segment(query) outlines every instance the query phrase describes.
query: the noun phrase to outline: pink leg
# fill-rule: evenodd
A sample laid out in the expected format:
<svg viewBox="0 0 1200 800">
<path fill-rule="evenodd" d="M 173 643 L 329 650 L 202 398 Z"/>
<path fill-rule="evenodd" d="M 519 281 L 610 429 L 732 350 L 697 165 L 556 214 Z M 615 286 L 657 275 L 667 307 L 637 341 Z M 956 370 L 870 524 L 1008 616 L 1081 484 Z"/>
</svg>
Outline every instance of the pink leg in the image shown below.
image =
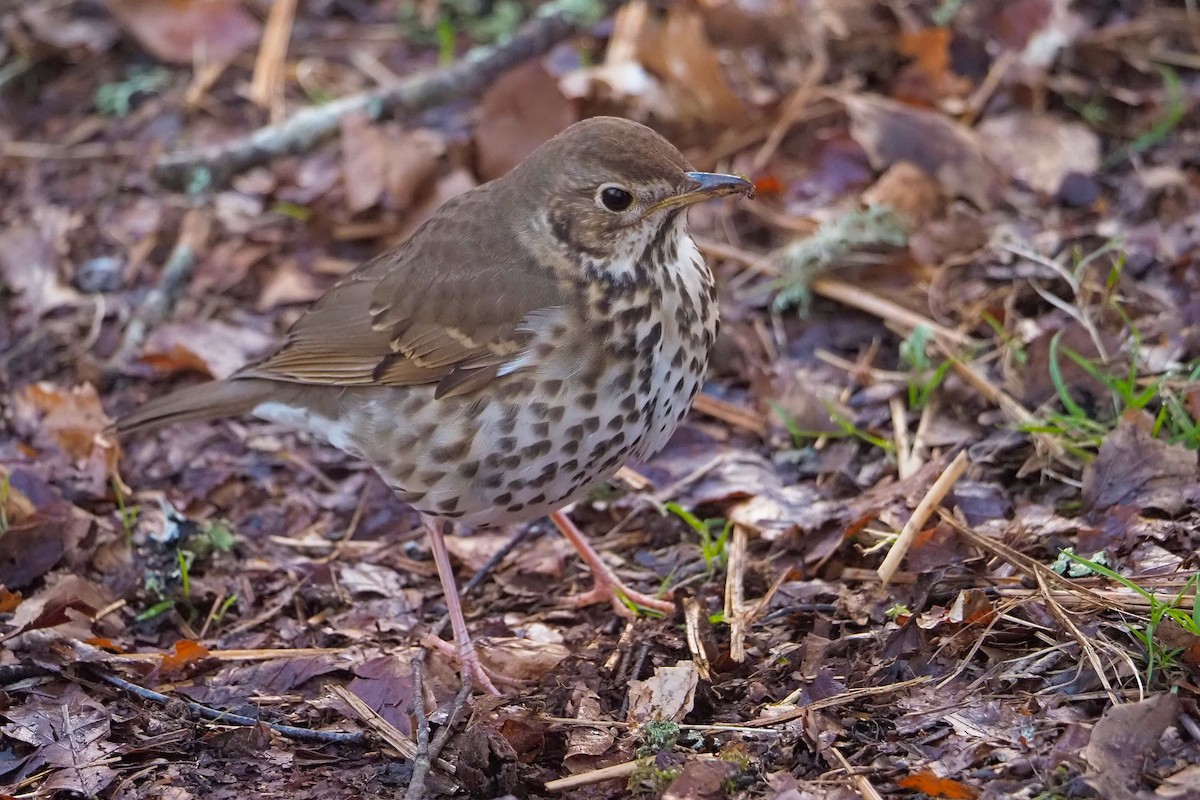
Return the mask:
<svg viewBox="0 0 1200 800">
<path fill-rule="evenodd" d="M 550 518 L 558 529 L 573 546 L 587 565 L 594 578 L 594 588 L 588 592 L 571 598 L 572 605 L 580 606 L 608 601 L 620 616 L 630 617 L 635 614 L 623 600 L 627 600 L 639 607 L 669 614 L 676 608 L 672 602 L 635 591 L 626 586 L 603 560 L 584 535 L 564 513 L 560 511 L 551 514 Z"/>
<path fill-rule="evenodd" d="M 456 644 L 461 670 L 470 674 L 478 686 L 493 695 L 500 695 L 478 658 L 469 634 L 463 614 L 458 591 L 444 537 L 443 531 L 437 522 L 430 520 L 427 524 L 430 544 L 441 582 Z"/>
</svg>

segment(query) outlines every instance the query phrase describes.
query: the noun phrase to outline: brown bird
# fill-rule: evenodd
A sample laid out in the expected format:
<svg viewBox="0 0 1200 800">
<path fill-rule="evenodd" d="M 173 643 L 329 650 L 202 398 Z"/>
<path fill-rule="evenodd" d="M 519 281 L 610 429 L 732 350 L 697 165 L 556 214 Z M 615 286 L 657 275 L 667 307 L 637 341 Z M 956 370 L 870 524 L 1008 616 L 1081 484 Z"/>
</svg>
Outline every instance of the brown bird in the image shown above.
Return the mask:
<svg viewBox="0 0 1200 800">
<path fill-rule="evenodd" d="M 577 123 L 541 146 L 509 174 L 448 201 L 404 243 L 351 271 L 301 317 L 277 352 L 227 378 L 149 402 L 116 425 L 121 434 L 181 421 L 249 414 L 315 434 L 371 464 L 400 498 L 424 514 L 463 670 L 495 694 L 469 638 L 443 536 L 443 524 L 496 525 L 530 520 L 548 514 L 591 568 L 596 586 L 576 603 L 607 601 L 626 612 L 622 599 L 667 612 L 672 604 L 625 587 L 561 510 L 614 474 L 627 458 L 644 458 L 663 446 L 699 390 L 719 324 L 713 277 L 687 230 L 686 207 L 709 198 L 733 194 L 753 195 L 753 185 L 743 177 L 696 172 L 676 148 L 648 127 L 619 118 L 595 118 Z"/>
</svg>

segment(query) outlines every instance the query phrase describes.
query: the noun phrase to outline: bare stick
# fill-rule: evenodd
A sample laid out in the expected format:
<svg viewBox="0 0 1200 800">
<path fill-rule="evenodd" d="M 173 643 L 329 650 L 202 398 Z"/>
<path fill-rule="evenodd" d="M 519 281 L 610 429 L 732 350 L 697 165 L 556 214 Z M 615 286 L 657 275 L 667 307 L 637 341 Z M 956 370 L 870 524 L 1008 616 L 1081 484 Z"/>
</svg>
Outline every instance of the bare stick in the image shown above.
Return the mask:
<svg viewBox="0 0 1200 800">
<path fill-rule="evenodd" d="M 430 738 L 429 723 L 424 707 L 425 701 L 423 679 L 423 667 L 424 651 L 415 655 L 412 660 L 413 692 L 412 711 L 417 723 L 417 741 L 416 754 L 413 760 L 413 773 L 403 800 L 421 800 L 424 793 L 426 780 L 431 766 L 430 755 Z M 470 681 L 469 670 L 463 670 L 464 684 Z"/>
<path fill-rule="evenodd" d="M 183 701 L 186 708 L 198 717 L 231 726 L 244 726 L 263 725 L 286 737 L 302 741 L 347 744 L 365 744 L 366 740 L 364 734 L 335 731 L 320 731 L 273 723 L 250 717 L 229 713 L 190 701 Z M 113 675 L 100 675 L 101 679 L 114 686 L 144 699 L 163 704 L 169 703 L 176 699 L 137 685 Z"/>
<path fill-rule="evenodd" d="M 363 112 L 373 118 L 410 116 L 452 100 L 479 95 L 504 73 L 527 60 L 543 55 L 558 43 L 593 24 L 618 5 L 617 0 L 596 0 L 590 4 L 573 0 L 553 0 L 540 8 L 536 17 L 522 27 L 508 40 L 500 45 L 475 47 L 447 69 L 421 73 L 397 84 L 345 97 L 317 107 L 304 108 L 278 125 L 267 126 L 231 142 L 168 154 L 157 162 L 155 173 L 160 182 L 179 189 L 190 185 L 194 178 L 202 178 L 208 186 L 224 185 L 233 175 L 282 155 L 305 152 L 338 130 L 341 117 L 352 112 Z"/>
<path fill-rule="evenodd" d="M 970 464 L 966 450 L 962 450 L 933 484 L 901 531 L 878 570 L 882 582 L 886 585 L 897 570 L 917 534 L 964 473 Z"/>
</svg>

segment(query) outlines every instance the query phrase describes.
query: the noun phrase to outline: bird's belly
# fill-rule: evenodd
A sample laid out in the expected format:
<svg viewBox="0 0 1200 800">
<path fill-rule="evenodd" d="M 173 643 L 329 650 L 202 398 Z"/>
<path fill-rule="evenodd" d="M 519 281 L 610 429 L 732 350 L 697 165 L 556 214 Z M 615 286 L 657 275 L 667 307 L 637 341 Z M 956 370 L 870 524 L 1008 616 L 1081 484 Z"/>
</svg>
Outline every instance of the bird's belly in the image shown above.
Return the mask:
<svg viewBox="0 0 1200 800">
<path fill-rule="evenodd" d="M 507 524 L 538 518 L 582 497 L 615 473 L 628 457 L 645 457 L 663 446 L 700 387 L 705 357 L 694 360 L 691 349 L 667 334 L 648 360 L 594 358 L 581 368 L 579 359 L 567 356 L 533 369 L 500 377 L 474 394 L 434 399 L 432 386 L 342 388 L 307 410 L 271 403 L 256 408 L 256 415 L 311 432 L 343 450 L 368 461 L 401 498 L 422 513 L 474 526 Z"/>
<path fill-rule="evenodd" d="M 334 407 L 302 410 L 270 402 L 254 410 L 257 416 L 314 433 L 339 448 L 369 462 L 402 499 L 422 513 L 471 525 L 499 525 L 538 518 L 583 496 L 618 469 L 645 435 L 646 422 L 619 375 L 602 372 L 598 381 L 579 381 L 566 366 L 562 369 L 530 371 L 502 377 L 475 394 L 434 399 L 432 387 L 355 387 L 342 390 Z"/>
</svg>

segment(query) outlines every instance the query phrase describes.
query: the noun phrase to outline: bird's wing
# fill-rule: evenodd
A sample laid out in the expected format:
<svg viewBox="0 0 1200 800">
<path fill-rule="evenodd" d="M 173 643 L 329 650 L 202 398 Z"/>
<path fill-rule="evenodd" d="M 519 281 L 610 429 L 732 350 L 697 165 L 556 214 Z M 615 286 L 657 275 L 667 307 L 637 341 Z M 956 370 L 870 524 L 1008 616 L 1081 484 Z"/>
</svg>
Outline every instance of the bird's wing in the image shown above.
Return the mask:
<svg viewBox="0 0 1200 800">
<path fill-rule="evenodd" d="M 284 345 L 276 353 L 238 373 L 242 377 L 256 377 L 310 384 L 339 385 L 386 385 L 437 384 L 437 396 L 470 392 L 513 368 L 532 340 L 564 316 L 570 298 L 551 267 L 540 262 L 516 237 L 516 227 L 495 205 L 485 188 L 459 197 L 433 217 L 404 244 L 362 265 L 335 285 L 293 326 Z"/>
</svg>

